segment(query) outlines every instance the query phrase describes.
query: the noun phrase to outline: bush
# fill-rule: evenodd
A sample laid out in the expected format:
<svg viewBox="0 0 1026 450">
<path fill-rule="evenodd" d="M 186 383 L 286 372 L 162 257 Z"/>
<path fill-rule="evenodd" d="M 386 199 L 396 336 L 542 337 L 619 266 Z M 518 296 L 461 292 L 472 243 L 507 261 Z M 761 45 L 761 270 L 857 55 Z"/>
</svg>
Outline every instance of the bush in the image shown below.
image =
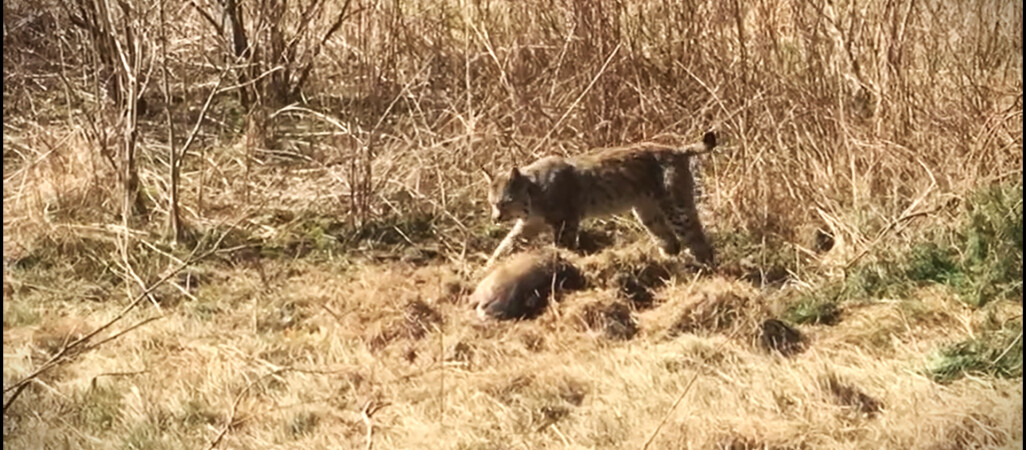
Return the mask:
<svg viewBox="0 0 1026 450">
<path fill-rule="evenodd" d="M 964 240 L 962 267 L 969 281 L 960 289 L 964 300 L 972 306 L 981 306 L 995 298 L 1022 298 L 1023 228 L 1023 186 L 1020 184 L 1011 188 L 995 187 L 978 193 L 970 204 L 968 221 L 961 235 Z"/>
</svg>

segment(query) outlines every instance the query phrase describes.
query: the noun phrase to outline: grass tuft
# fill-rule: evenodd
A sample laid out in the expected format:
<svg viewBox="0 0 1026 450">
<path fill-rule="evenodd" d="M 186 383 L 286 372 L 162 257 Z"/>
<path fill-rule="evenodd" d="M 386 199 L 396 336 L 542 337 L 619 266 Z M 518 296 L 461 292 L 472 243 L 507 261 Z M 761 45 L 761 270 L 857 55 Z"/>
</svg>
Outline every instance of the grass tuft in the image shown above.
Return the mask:
<svg viewBox="0 0 1026 450">
<path fill-rule="evenodd" d="M 1021 378 L 1023 373 L 1023 345 L 1022 326 L 1021 321 L 1009 325 L 999 330 L 989 331 L 975 337 L 943 347 L 929 356 L 925 371 L 936 381 L 944 383 L 952 381 L 968 374 L 983 375 L 1005 378 Z"/>
<path fill-rule="evenodd" d="M 789 304 L 782 316 L 788 321 L 798 324 L 810 324 L 833 325 L 837 323 L 841 318 L 842 312 L 837 301 L 826 297 L 809 295 Z"/>
</svg>

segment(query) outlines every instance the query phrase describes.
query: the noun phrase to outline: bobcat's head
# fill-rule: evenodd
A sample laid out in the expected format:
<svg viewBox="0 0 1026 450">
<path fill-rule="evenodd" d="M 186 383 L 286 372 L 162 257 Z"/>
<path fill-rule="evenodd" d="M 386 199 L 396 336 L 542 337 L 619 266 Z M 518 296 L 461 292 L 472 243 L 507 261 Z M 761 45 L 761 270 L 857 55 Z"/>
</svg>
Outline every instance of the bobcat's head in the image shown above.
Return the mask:
<svg viewBox="0 0 1026 450">
<path fill-rule="evenodd" d="M 494 177 L 483 168 L 481 169 L 489 183 L 488 198 L 492 210 L 491 215 L 492 219 L 497 222 L 504 222 L 517 219 L 527 218 L 531 207 L 531 201 L 529 193 L 530 180 L 525 177 L 515 166 L 507 174 Z"/>
</svg>

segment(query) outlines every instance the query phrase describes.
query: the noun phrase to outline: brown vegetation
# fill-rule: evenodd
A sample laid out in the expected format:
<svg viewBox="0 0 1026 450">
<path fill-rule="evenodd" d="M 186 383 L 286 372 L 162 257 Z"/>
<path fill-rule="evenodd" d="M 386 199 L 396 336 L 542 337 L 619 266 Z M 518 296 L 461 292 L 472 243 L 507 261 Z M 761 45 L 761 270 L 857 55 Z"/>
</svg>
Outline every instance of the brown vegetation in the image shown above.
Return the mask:
<svg viewBox="0 0 1026 450">
<path fill-rule="evenodd" d="M 995 0 L 914 2 L 588 0 L 477 2 L 439 0 L 153 1 L 4 1 L 4 444 L 13 448 L 512 448 L 1017 448 L 1022 446 L 1022 284 L 1001 284 L 1022 262 L 1022 3 Z M 540 157 L 647 140 L 671 144 L 690 143 L 715 128 L 721 148 L 702 157 L 700 210 L 721 264 L 711 274 L 682 258 L 662 259 L 629 217 L 584 223 L 587 253 L 567 256 L 588 282 L 532 320 L 482 323 L 468 304 L 482 264 L 506 229 L 489 223 L 481 167 L 508 168 Z M 1018 221 L 1018 252 L 994 265 L 953 266 L 1005 244 L 976 238 L 999 235 L 981 214 Z M 901 269 L 933 284 L 888 285 L 893 260 L 908 255 L 930 264 Z M 972 208 L 991 189 L 1019 193 L 994 211 Z M 970 242 L 951 255 L 919 243 Z"/>
</svg>

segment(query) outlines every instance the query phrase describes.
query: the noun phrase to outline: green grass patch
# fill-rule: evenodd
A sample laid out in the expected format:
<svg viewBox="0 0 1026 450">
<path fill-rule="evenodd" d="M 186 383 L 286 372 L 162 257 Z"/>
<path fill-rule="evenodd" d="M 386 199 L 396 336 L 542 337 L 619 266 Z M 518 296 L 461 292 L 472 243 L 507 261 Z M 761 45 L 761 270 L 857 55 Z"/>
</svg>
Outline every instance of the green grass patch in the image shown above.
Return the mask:
<svg viewBox="0 0 1026 450">
<path fill-rule="evenodd" d="M 841 298 L 845 300 L 888 298 L 905 298 L 910 292 L 910 285 L 900 265 L 890 261 L 885 260 L 874 263 L 858 266 L 849 272 L 844 282 Z"/>
<path fill-rule="evenodd" d="M 183 403 L 180 411 L 178 415 L 178 421 L 187 428 L 191 428 L 207 425 L 215 425 L 218 421 L 218 414 L 212 410 L 208 404 L 201 400 L 194 399 Z"/>
<path fill-rule="evenodd" d="M 243 244 L 253 248 L 252 256 L 271 259 L 284 258 L 315 258 L 333 255 L 343 255 L 353 251 L 380 250 L 401 253 L 403 249 L 414 247 L 435 238 L 436 217 L 429 214 L 418 214 L 407 216 L 389 216 L 369 221 L 359 225 L 349 223 L 343 218 L 307 213 L 294 214 L 286 211 L 277 211 L 258 220 L 274 230 L 270 237 L 262 238 L 244 233 Z"/>
<path fill-rule="evenodd" d="M 742 278 L 756 283 L 774 285 L 781 283 L 793 274 L 800 272 L 803 258 L 797 257 L 794 245 L 774 235 L 759 235 L 743 232 L 722 232 L 709 235 L 710 239 L 717 254 L 716 258 L 726 271 L 736 271 Z M 734 270 L 730 269 L 733 264 L 739 266 Z"/>
<path fill-rule="evenodd" d="M 121 280 L 112 269 L 111 261 L 117 256 L 117 250 L 114 241 L 71 232 L 63 233 L 55 233 L 44 234 L 28 245 L 28 252 L 23 256 L 8 262 L 7 269 L 15 278 L 33 284 L 38 284 L 46 286 L 59 285 L 54 279 L 67 277 L 91 280 L 93 283 L 111 286 L 118 284 Z"/>
<path fill-rule="evenodd" d="M 938 283 L 950 286 L 967 305 L 980 307 L 995 299 L 1022 299 L 1023 232 L 1022 227 L 1022 184 L 1014 186 L 998 186 L 984 189 L 971 197 L 962 226 L 953 232 L 947 243 L 929 242 L 914 246 L 903 262 L 901 275 L 917 284 Z"/>
<path fill-rule="evenodd" d="M 970 281 L 961 291 L 964 300 L 971 305 L 980 306 L 995 298 L 1022 298 L 1023 228 L 1023 186 L 1020 184 L 1010 189 L 994 188 L 986 190 L 976 195 L 969 208 L 969 219 L 961 235 L 964 240 L 962 266 Z"/>
<path fill-rule="evenodd" d="M 860 265 L 852 269 L 844 279 L 832 281 L 815 288 L 810 292 L 800 295 L 788 305 L 784 312 L 784 318 L 798 324 L 813 324 L 834 325 L 840 320 L 843 302 L 892 297 L 903 298 L 910 292 L 908 283 L 895 268 L 894 264 L 886 261 Z"/>
<path fill-rule="evenodd" d="M 981 374 L 1004 378 L 1022 378 L 1023 352 L 1022 323 L 1018 322 L 1006 326 L 1001 329 L 986 332 L 975 338 L 965 340 L 942 348 L 930 355 L 926 365 L 926 373 L 937 382 L 949 382 L 959 378 L 966 374 Z"/>
<path fill-rule="evenodd" d="M 836 321 L 841 303 L 848 301 L 887 298 L 907 298 L 917 286 L 940 284 L 948 286 L 968 305 L 979 308 L 996 299 L 1022 300 L 1022 185 L 987 188 L 972 196 L 963 223 L 954 230 L 937 232 L 932 238 L 914 245 L 906 253 L 885 255 L 872 262 L 863 263 L 850 269 L 843 280 L 833 281 L 795 299 L 785 311 L 785 317 L 797 323 L 831 324 Z"/>
<path fill-rule="evenodd" d="M 3 302 L 3 328 L 32 325 L 37 324 L 41 321 L 40 313 L 30 304 L 23 301 L 12 300 Z"/>
<path fill-rule="evenodd" d="M 841 315 L 841 311 L 837 301 L 833 299 L 816 296 L 804 296 L 799 299 L 788 306 L 783 315 L 784 319 L 790 322 L 798 324 L 812 324 L 835 325 L 839 320 Z"/>
<path fill-rule="evenodd" d="M 962 285 L 967 281 L 965 275 L 960 266 L 955 248 L 951 247 L 943 247 L 934 242 L 928 242 L 913 246 L 905 262 L 904 273 L 910 280 L 917 282 L 931 282 L 952 285 Z"/>
<path fill-rule="evenodd" d="M 98 383 L 89 387 L 83 394 L 78 397 L 77 421 L 89 429 L 97 431 L 110 431 L 121 418 L 122 394 L 118 392 L 112 387 Z"/>
<path fill-rule="evenodd" d="M 316 428 L 321 418 L 315 413 L 308 411 L 300 411 L 291 416 L 287 423 L 286 428 L 288 435 L 295 439 L 300 438 L 313 432 Z"/>
<path fill-rule="evenodd" d="M 190 303 L 190 307 L 188 311 L 191 316 L 203 322 L 208 322 L 216 318 L 218 314 L 223 313 L 223 308 L 217 304 L 212 302 L 204 302 L 201 298 L 202 301 Z"/>
<path fill-rule="evenodd" d="M 395 215 L 367 222 L 359 226 L 351 226 L 345 227 L 340 230 L 339 240 L 344 244 L 351 246 L 358 243 L 376 243 L 386 245 L 397 245 L 404 246 L 430 239 L 434 237 L 434 225 L 435 217 L 429 214 L 416 214 L 408 216 Z"/>
</svg>

